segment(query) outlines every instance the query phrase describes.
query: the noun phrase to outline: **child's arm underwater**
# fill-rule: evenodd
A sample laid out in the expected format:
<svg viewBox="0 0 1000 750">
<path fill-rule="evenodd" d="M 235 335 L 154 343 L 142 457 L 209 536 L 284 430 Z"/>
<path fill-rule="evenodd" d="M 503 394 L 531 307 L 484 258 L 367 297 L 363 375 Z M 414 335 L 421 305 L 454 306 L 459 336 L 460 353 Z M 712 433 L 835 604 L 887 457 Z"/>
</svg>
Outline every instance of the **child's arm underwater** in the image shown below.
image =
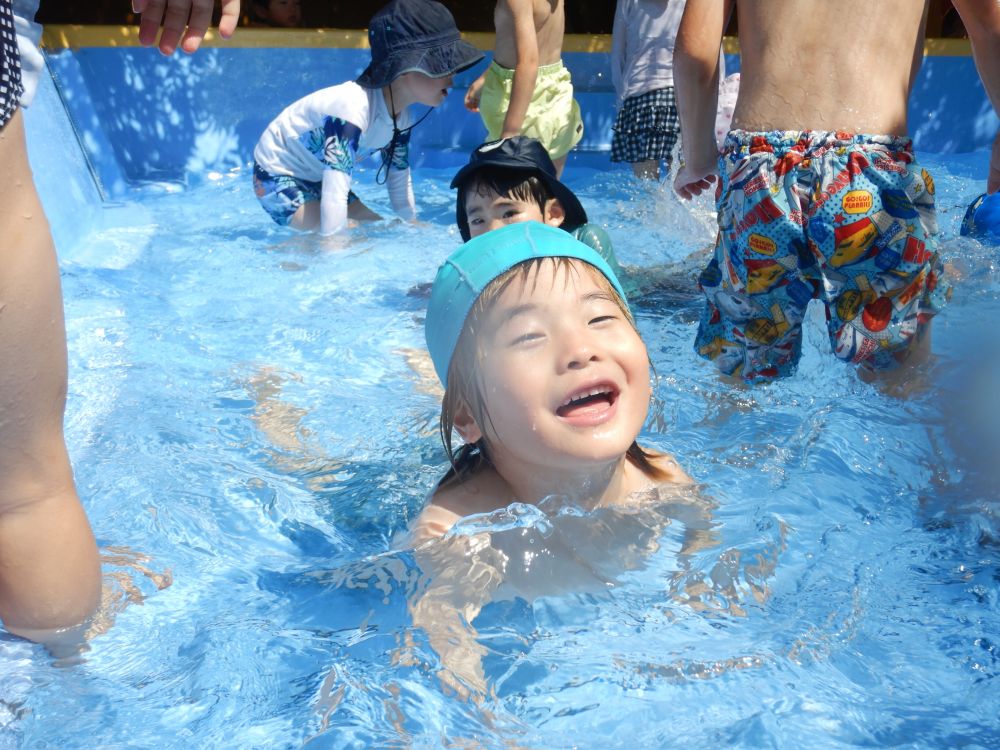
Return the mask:
<svg viewBox="0 0 1000 750">
<path fill-rule="evenodd" d="M 532 0 L 500 0 L 507 3 L 513 20 L 514 38 L 516 57 L 510 99 L 501 134 L 501 138 L 519 135 L 523 127 L 524 121 L 535 90 L 539 65 L 539 54 L 537 34 L 534 23 Z"/>
<path fill-rule="evenodd" d="M 454 536 L 425 543 L 415 549 L 415 558 L 428 582 L 408 603 L 413 625 L 425 631 L 431 647 L 440 660 L 442 669 L 437 674 L 442 683 L 464 697 L 472 696 L 477 702 L 488 694 L 482 661 L 488 650 L 478 642 L 476 629 L 471 624 L 486 603 L 490 601 L 500 582 L 505 560 L 501 552 L 492 549 L 488 533 L 472 536 Z"/>
<path fill-rule="evenodd" d="M 409 603 L 413 624 L 426 632 L 431 646 L 440 659 L 443 668 L 438 677 L 458 693 L 480 699 L 486 696 L 487 690 L 482 664 L 486 649 L 476 640 L 477 634 L 471 624 L 485 603 L 490 601 L 501 580 L 506 561 L 505 555 L 491 547 L 489 534 L 447 536 L 449 530 L 462 518 L 474 514 L 488 513 L 503 507 L 510 501 L 509 491 L 492 469 L 481 469 L 464 481 L 436 488 L 431 499 L 411 526 L 404 540 L 405 545 L 414 547 L 416 560 L 429 582 Z"/>
</svg>

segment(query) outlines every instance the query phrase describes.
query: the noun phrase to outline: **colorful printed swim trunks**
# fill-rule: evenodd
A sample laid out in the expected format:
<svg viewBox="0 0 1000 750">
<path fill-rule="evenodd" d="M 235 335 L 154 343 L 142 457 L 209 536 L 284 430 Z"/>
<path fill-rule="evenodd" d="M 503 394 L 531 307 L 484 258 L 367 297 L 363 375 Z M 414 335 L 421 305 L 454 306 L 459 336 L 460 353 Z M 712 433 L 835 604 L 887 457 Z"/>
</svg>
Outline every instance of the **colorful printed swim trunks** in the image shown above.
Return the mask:
<svg viewBox="0 0 1000 750">
<path fill-rule="evenodd" d="M 940 278 L 933 179 L 916 163 L 909 138 L 812 131 L 755 133 L 730 131 L 720 156 L 721 179 L 717 200 L 719 232 L 714 255 L 698 280 L 707 300 L 695 344 L 698 353 L 714 361 L 722 372 L 748 381 L 767 380 L 793 373 L 801 352 L 801 325 L 808 303 L 815 298 L 825 303 L 829 337 L 836 357 L 873 369 L 891 368 L 904 359 L 911 344 L 950 297 L 951 287 Z"/>
<path fill-rule="evenodd" d="M 322 183 L 309 181 L 287 175 L 274 175 L 263 169 L 255 161 L 253 177 L 254 190 L 262 206 L 278 225 L 287 226 L 298 209 L 306 202 L 320 200 Z M 358 196 L 351 190 L 347 199 L 348 205 L 358 200 Z"/>
</svg>

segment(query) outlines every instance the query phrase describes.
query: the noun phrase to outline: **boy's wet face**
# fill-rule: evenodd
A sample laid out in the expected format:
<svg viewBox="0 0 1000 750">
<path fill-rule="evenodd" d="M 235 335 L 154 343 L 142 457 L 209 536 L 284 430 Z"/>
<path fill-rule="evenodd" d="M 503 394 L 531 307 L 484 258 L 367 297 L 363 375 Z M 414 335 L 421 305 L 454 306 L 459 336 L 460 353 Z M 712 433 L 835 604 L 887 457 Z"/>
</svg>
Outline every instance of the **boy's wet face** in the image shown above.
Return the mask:
<svg viewBox="0 0 1000 750">
<path fill-rule="evenodd" d="M 493 463 L 511 469 L 582 470 L 621 459 L 644 425 L 650 399 L 649 362 L 645 346 L 597 270 L 577 260 L 563 267 L 547 259 L 523 281 L 515 277 L 485 315 L 477 339 L 478 359 L 476 367 L 485 409 L 479 411 L 486 426 L 473 426 L 473 431 L 484 434 Z M 464 437 L 478 440 L 475 434 Z"/>
<path fill-rule="evenodd" d="M 558 227 L 564 222 L 565 214 L 562 206 L 555 197 L 546 202 L 544 212 L 537 202 L 517 199 L 516 197 L 499 195 L 474 183 L 465 189 L 465 206 L 471 238 L 513 223 L 535 221 Z"/>
</svg>

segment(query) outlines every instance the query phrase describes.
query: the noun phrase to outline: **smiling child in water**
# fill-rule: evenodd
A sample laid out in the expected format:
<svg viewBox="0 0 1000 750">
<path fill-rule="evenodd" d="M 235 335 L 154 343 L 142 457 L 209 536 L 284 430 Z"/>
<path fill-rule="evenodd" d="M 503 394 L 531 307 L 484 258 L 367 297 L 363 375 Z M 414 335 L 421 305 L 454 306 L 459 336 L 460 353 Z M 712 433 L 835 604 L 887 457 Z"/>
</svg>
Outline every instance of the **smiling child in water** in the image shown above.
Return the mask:
<svg viewBox="0 0 1000 750">
<path fill-rule="evenodd" d="M 693 483 L 671 456 L 641 448 L 635 441 L 646 419 L 651 396 L 649 358 L 613 271 L 599 254 L 560 229 L 533 222 L 509 225 L 468 241 L 443 264 L 434 283 L 426 320 L 426 338 L 435 369 L 446 390 L 442 406 L 441 435 L 453 465 L 411 528 L 412 543 L 444 535 L 461 517 L 498 510 L 514 502 L 537 504 L 551 495 L 586 509 L 626 503 L 642 491 L 666 483 Z M 451 442 L 455 430 L 466 441 L 456 453 Z"/>
</svg>

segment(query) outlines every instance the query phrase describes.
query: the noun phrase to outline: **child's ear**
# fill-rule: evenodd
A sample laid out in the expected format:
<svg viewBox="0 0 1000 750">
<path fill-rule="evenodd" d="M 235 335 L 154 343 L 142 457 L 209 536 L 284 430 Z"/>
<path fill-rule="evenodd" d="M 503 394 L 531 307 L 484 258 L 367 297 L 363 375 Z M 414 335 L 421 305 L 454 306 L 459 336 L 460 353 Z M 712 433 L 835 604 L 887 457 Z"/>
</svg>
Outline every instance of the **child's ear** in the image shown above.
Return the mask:
<svg viewBox="0 0 1000 750">
<path fill-rule="evenodd" d="M 471 412 L 468 406 L 463 402 L 459 406 L 454 415 L 454 424 L 456 429 L 463 439 L 468 443 L 477 443 L 482 437 L 482 432 Z"/>
<path fill-rule="evenodd" d="M 546 203 L 544 215 L 544 219 L 546 224 L 554 227 L 558 227 L 562 225 L 566 216 L 565 209 L 557 198 L 552 198 Z"/>
</svg>

